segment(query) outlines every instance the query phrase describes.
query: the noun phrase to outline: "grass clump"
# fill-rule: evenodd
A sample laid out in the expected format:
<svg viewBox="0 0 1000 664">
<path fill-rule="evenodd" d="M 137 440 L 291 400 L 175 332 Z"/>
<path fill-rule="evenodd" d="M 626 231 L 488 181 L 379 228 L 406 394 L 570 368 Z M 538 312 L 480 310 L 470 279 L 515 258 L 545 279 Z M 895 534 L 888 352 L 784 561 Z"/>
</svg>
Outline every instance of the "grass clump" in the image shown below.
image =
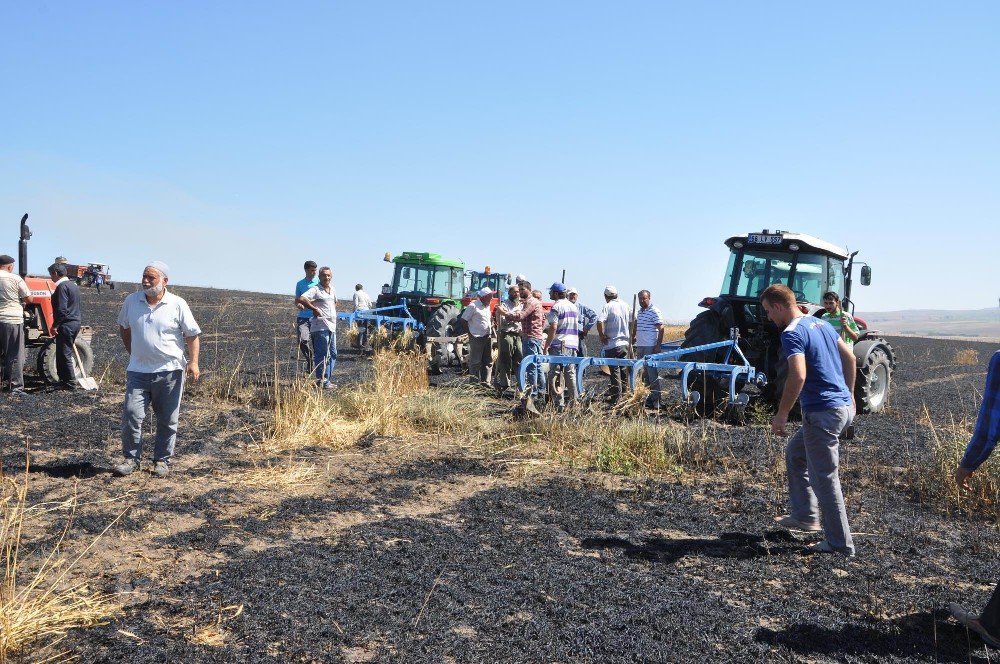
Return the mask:
<svg viewBox="0 0 1000 664">
<path fill-rule="evenodd" d="M 70 558 L 61 552 L 72 518 L 68 519 L 61 535 L 48 553 L 40 551 L 29 557 L 22 554 L 27 547 L 26 532 L 37 532 L 32 517 L 68 506 L 72 514 L 75 510 L 75 498 L 60 506 L 44 508 L 29 506 L 26 501 L 28 484 L 26 471 L 24 481 L 5 480 L 0 488 L 0 547 L 6 565 L 0 592 L 0 664 L 16 661 L 29 651 L 34 662 L 63 660 L 69 653 L 53 651 L 70 629 L 91 627 L 102 623 L 119 612 L 120 606 L 113 595 L 96 592 L 85 582 L 69 582 L 67 577 L 81 559 L 88 554 L 100 536 L 75 558 Z"/>
<path fill-rule="evenodd" d="M 959 365 L 963 365 L 967 366 L 971 365 L 975 365 L 979 363 L 979 359 L 978 352 L 974 349 L 969 348 L 956 351 L 953 358 L 953 363 Z"/>
</svg>

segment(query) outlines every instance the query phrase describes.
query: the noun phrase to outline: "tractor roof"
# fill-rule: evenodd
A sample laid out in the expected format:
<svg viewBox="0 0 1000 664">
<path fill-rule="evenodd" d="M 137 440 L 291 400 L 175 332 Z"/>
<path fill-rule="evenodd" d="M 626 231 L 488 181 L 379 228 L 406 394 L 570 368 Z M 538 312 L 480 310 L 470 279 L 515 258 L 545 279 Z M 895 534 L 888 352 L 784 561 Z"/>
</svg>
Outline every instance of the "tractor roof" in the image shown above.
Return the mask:
<svg viewBox="0 0 1000 664">
<path fill-rule="evenodd" d="M 771 231 L 765 230 L 761 233 L 754 233 L 730 236 L 724 243 L 732 249 L 735 242 L 747 243 L 748 235 L 782 235 L 782 244 L 769 247 L 765 245 L 754 245 L 764 249 L 768 248 L 779 250 L 787 250 L 788 244 L 793 242 L 799 244 L 802 249 L 809 249 L 821 252 L 846 260 L 850 254 L 846 249 L 810 235 L 779 230 Z"/>
<path fill-rule="evenodd" d="M 392 262 L 401 264 L 412 265 L 419 265 L 442 266 L 463 269 L 464 271 L 465 266 L 464 262 L 460 260 L 445 259 L 440 254 L 427 252 L 403 252 L 392 259 Z"/>
</svg>

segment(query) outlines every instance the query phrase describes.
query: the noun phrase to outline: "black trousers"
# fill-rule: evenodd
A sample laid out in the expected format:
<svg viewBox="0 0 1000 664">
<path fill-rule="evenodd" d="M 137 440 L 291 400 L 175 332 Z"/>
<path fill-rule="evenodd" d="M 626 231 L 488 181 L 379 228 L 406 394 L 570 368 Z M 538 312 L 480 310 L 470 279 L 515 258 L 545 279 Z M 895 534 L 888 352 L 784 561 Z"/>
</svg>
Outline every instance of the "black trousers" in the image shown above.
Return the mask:
<svg viewBox="0 0 1000 664">
<path fill-rule="evenodd" d="M 989 634 L 995 638 L 1000 637 L 1000 584 L 999 582 L 986 606 L 982 611 L 979 618 L 980 622 Z"/>
<path fill-rule="evenodd" d="M 63 384 L 75 384 L 76 380 L 74 365 L 74 352 L 73 347 L 81 326 L 80 322 L 64 322 L 58 326 L 58 331 L 56 337 L 56 364 L 59 381 Z"/>
<path fill-rule="evenodd" d="M 610 391 L 612 401 L 616 403 L 621 399 L 623 392 L 628 387 L 628 368 L 611 366 L 610 368 Z M 604 356 L 608 358 L 614 358 L 623 359 L 628 356 L 628 347 L 619 346 L 613 349 L 608 349 L 604 350 Z"/>
</svg>

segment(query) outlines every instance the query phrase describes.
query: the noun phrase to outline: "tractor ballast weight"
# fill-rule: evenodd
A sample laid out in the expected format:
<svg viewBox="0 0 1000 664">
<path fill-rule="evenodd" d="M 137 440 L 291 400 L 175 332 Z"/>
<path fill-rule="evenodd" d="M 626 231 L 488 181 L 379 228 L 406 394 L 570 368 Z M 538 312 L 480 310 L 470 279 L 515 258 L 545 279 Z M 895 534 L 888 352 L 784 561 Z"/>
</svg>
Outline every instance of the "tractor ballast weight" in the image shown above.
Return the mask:
<svg viewBox="0 0 1000 664">
<path fill-rule="evenodd" d="M 759 295 L 769 285 L 780 282 L 792 289 L 803 312 L 812 315 L 822 315 L 822 294 L 832 290 L 840 295 L 844 309 L 853 312 L 852 287 L 856 252 L 850 253 L 841 248 L 812 236 L 784 231 L 765 231 L 733 236 L 724 242 L 730 250 L 730 259 L 720 295 L 705 298 L 698 304 L 706 309 L 694 318 L 686 331 L 683 346 L 687 348 L 702 348 L 696 355 L 699 362 L 716 362 L 720 356 L 719 348 L 704 348 L 708 344 L 729 338 L 731 329 L 738 330 L 739 348 L 749 364 L 766 377 L 767 381 L 760 393 L 767 400 L 776 404 L 780 399 L 787 374 L 787 364 L 780 350 L 780 330 L 768 319 L 759 302 Z M 855 394 L 859 413 L 880 412 L 887 403 L 896 357 L 892 347 L 880 332 L 869 329 L 864 319 L 856 318 L 861 334 L 853 349 L 857 362 Z M 870 284 L 871 268 L 864 264 L 861 275 L 862 286 Z M 719 387 L 710 391 L 721 398 L 723 390 Z"/>
<path fill-rule="evenodd" d="M 28 259 L 27 244 L 33 234 L 27 224 L 28 214 L 24 214 L 20 222 L 20 231 L 18 247 L 18 273 L 25 281 L 31 296 L 31 301 L 25 305 L 24 318 L 24 329 L 25 345 L 27 349 L 37 349 L 35 368 L 40 377 L 49 383 L 59 382 L 56 366 L 56 349 L 54 333 L 54 316 L 51 297 L 55 289 L 55 283 L 48 277 L 32 276 L 28 274 Z M 94 355 L 90 344 L 94 330 L 89 326 L 82 326 L 76 340 L 75 345 L 87 376 L 92 374 Z M 83 377 L 83 373 L 76 367 L 77 378 Z"/>
</svg>

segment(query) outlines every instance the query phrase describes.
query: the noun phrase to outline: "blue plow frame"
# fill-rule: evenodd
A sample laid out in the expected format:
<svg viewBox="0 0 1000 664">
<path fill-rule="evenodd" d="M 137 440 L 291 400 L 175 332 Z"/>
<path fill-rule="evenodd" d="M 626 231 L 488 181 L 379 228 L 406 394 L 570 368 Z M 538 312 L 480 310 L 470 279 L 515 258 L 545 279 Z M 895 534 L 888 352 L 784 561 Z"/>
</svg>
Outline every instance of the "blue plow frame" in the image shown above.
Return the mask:
<svg viewBox="0 0 1000 664">
<path fill-rule="evenodd" d="M 629 386 L 633 390 L 637 380 L 647 366 L 660 370 L 670 370 L 681 371 L 679 376 L 683 401 L 697 404 L 701 398 L 699 391 L 688 389 L 688 377 L 692 371 L 704 372 L 713 378 L 728 382 L 730 404 L 746 405 L 748 397 L 738 392 L 737 387 L 740 380 L 763 387 L 766 383 L 766 376 L 749 364 L 739 347 L 736 339 L 685 348 L 680 347 L 682 340 L 672 341 L 663 343 L 669 350 L 637 359 L 593 357 L 568 357 L 537 354 L 524 357 L 519 365 L 518 380 L 520 390 L 524 392 L 528 366 L 534 363 L 560 366 L 575 365 L 578 395 L 584 395 L 583 380 L 586 369 L 593 366 L 629 367 Z M 722 363 L 705 363 L 681 360 L 682 356 L 726 347 L 726 354 Z M 734 351 L 743 364 L 730 364 Z"/>
<path fill-rule="evenodd" d="M 403 304 L 371 309 L 360 310 L 348 313 L 346 312 L 337 314 L 338 319 L 353 324 L 359 321 L 372 322 L 379 326 L 385 325 L 394 330 L 402 330 L 408 328 L 418 333 L 424 331 L 424 325 L 415 319 L 408 310 L 407 305 Z M 386 315 L 387 313 L 401 311 L 403 316 L 393 315 Z"/>
</svg>

